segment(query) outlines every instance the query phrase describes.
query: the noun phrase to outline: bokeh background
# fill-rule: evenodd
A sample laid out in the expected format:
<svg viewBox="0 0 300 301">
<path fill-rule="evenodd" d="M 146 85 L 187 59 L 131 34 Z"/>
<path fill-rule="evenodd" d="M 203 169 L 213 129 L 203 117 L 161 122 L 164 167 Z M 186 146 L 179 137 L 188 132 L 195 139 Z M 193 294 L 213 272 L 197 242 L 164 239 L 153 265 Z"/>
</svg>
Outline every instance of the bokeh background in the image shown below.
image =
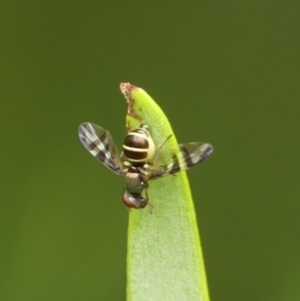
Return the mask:
<svg viewBox="0 0 300 301">
<path fill-rule="evenodd" d="M 202 166 L 188 172 L 196 206 L 212 301 L 251 300 L 300 300 L 300 144 L 299 140 L 300 42 L 299 1 L 246 0 L 242 1 L 184 1 L 180 2 L 144 1 L 17 1 L 0 2 L 0 123 L 0 172 L 0 301 L 125 300 L 126 276 L 126 240 L 128 213 L 121 202 L 123 181 L 98 163 L 81 146 L 77 137 L 77 126 L 84 121 L 92 121 L 110 130 L 119 147 L 125 135 L 126 103 L 119 90 L 120 82 L 130 82 L 145 89 L 160 105 L 168 116 L 180 142 L 207 141 L 215 146 L 214 156 Z"/>
</svg>

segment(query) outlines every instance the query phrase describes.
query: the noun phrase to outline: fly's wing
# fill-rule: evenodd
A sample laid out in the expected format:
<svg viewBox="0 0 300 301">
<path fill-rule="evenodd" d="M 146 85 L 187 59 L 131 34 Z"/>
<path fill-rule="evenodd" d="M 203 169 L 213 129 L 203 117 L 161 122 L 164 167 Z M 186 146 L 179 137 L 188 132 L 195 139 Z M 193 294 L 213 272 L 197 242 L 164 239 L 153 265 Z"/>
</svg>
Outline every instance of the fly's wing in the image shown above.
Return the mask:
<svg viewBox="0 0 300 301">
<path fill-rule="evenodd" d="M 168 175 L 177 173 L 183 170 L 186 170 L 202 162 L 211 155 L 213 151 L 213 146 L 208 143 L 195 142 L 187 143 L 178 145 L 179 151 L 175 152 L 173 156 L 170 156 L 170 162 L 168 162 L 162 166 L 158 167 L 154 167 L 150 174 L 150 179 L 153 179 Z M 154 165 L 158 166 L 157 161 Z"/>
<path fill-rule="evenodd" d="M 84 147 L 95 157 L 103 163 L 104 165 L 117 174 L 122 174 L 122 166 L 118 150 L 117 149 L 109 132 L 101 127 L 92 123 L 87 122 L 81 124 L 78 130 L 79 138 Z"/>
</svg>

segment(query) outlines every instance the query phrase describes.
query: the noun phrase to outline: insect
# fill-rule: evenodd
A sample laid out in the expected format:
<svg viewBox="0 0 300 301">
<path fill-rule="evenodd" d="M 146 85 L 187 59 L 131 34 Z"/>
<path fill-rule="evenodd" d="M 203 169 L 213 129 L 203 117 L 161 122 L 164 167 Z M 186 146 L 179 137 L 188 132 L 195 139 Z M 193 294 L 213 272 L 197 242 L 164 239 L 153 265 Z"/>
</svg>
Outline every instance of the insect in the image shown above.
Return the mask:
<svg viewBox="0 0 300 301">
<path fill-rule="evenodd" d="M 120 155 L 109 132 L 103 128 L 95 124 L 88 122 L 80 124 L 79 131 L 79 137 L 84 147 L 95 157 L 116 174 L 121 175 L 125 181 L 125 190 L 122 197 L 124 204 L 129 208 L 133 208 L 140 209 L 146 207 L 149 199 L 147 190 L 149 180 L 156 179 L 170 174 L 174 174 L 187 169 L 200 163 L 210 156 L 213 151 L 213 147 L 208 143 L 193 142 L 179 145 L 176 153 L 163 165 L 161 161 L 162 147 L 171 136 L 167 137 L 157 149 L 150 134 L 148 125 L 141 124 L 140 127 L 128 133 L 124 140 L 123 147 L 123 151 Z M 142 195 L 145 191 L 145 196 Z"/>
</svg>

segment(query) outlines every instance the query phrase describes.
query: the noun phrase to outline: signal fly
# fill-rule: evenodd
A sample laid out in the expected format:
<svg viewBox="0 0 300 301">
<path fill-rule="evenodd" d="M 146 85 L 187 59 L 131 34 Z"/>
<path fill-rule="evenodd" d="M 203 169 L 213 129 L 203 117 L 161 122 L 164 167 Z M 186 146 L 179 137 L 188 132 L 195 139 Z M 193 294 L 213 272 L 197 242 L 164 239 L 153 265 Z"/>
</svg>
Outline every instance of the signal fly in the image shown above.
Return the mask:
<svg viewBox="0 0 300 301">
<path fill-rule="evenodd" d="M 113 172 L 123 177 L 125 182 L 125 189 L 122 198 L 125 205 L 129 208 L 141 209 L 147 206 L 149 198 L 148 195 L 148 181 L 156 179 L 188 169 L 202 162 L 212 154 L 213 148 L 211 144 L 207 143 L 194 142 L 183 144 L 179 144 L 176 152 L 169 159 L 165 164 L 161 159 L 162 147 L 171 136 L 167 137 L 163 143 L 157 148 L 150 134 L 149 127 L 145 124 L 141 124 L 140 127 L 128 133 L 124 140 L 123 147 L 123 151 L 120 155 L 109 132 L 103 128 L 95 124 L 89 122 L 81 123 L 78 131 L 80 140 L 84 147 L 97 159 Z"/>
</svg>

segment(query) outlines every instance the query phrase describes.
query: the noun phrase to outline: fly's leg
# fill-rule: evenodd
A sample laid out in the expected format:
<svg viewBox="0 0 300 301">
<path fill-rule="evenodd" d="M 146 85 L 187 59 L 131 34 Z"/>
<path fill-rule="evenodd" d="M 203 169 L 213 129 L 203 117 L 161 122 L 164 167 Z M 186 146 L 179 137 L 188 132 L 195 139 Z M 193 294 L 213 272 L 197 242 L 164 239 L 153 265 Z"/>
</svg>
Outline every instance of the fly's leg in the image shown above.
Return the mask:
<svg viewBox="0 0 300 301">
<path fill-rule="evenodd" d="M 152 163 L 155 163 L 158 157 L 158 156 L 160 153 L 162 149 L 162 148 L 165 144 L 172 136 L 172 134 L 170 134 L 158 147 L 156 150 L 154 157 L 152 161 L 154 162 Z"/>
</svg>

